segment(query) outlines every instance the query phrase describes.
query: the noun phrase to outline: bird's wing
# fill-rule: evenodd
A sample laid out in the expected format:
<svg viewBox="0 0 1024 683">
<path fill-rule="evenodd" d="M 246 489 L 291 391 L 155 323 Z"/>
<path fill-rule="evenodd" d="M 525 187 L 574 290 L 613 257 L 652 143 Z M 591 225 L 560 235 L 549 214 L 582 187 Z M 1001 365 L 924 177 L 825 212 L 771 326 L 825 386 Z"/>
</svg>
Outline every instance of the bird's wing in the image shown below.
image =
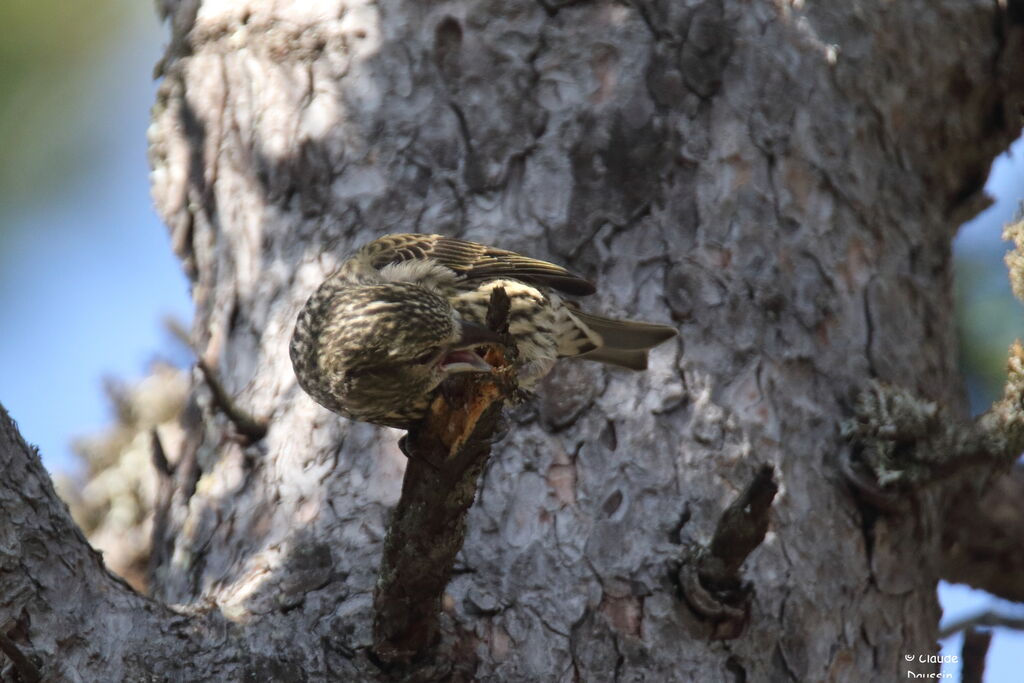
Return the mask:
<svg viewBox="0 0 1024 683">
<path fill-rule="evenodd" d="M 474 279 L 511 278 L 533 284 L 547 286 L 572 295 L 588 295 L 594 293 L 596 287 L 588 281 L 555 264 L 521 255 L 513 252 L 445 236 L 424 234 L 394 234 L 384 236 L 364 246 L 360 255 L 368 259 L 374 268 L 379 269 L 387 265 L 415 259 L 432 259 L 463 276 Z"/>
</svg>

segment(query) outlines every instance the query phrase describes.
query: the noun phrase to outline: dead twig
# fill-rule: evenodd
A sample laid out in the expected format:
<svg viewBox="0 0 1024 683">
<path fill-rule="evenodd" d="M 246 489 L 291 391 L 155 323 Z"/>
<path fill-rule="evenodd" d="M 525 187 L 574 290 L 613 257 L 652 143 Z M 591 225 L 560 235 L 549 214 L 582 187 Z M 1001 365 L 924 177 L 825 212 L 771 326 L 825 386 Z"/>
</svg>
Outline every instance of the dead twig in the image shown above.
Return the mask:
<svg viewBox="0 0 1024 683">
<path fill-rule="evenodd" d="M 251 444 L 257 442 L 265 437 L 268 427 L 267 422 L 256 418 L 240 409 L 224 388 L 216 374 L 202 358 L 197 358 L 197 363 L 212 394 L 214 403 L 232 423 L 238 433 L 248 439 Z"/>
<path fill-rule="evenodd" d="M 1019 630 L 1024 630 L 1024 617 L 1016 617 L 999 613 L 993 610 L 986 610 L 953 622 L 940 630 L 939 639 L 944 639 L 964 630 L 980 627 L 1004 627 Z"/>
<path fill-rule="evenodd" d="M 962 663 L 961 676 L 962 683 L 983 683 L 987 653 L 992 639 L 992 631 L 979 631 L 969 627 L 964 634 L 964 640 L 961 651 L 961 659 Z"/>
</svg>

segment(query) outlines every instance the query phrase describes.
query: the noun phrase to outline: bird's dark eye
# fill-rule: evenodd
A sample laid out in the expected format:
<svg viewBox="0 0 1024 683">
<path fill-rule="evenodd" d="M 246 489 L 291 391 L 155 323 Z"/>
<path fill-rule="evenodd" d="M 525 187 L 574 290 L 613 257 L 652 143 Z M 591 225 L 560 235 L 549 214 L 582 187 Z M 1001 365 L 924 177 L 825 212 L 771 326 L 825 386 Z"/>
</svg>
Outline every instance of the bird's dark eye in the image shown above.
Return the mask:
<svg viewBox="0 0 1024 683">
<path fill-rule="evenodd" d="M 440 347 L 434 347 L 412 360 L 412 363 L 419 365 L 423 365 L 429 363 L 437 357 L 440 351 Z"/>
</svg>

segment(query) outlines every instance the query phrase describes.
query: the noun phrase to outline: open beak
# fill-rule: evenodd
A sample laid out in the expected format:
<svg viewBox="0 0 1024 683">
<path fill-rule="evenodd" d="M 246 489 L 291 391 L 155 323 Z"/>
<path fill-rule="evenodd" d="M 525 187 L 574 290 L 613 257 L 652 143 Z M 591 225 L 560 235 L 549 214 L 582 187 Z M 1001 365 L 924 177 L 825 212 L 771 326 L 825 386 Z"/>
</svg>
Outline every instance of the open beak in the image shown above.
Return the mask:
<svg viewBox="0 0 1024 683">
<path fill-rule="evenodd" d="M 470 322 L 462 321 L 460 338 L 456 341 L 451 350 L 444 355 L 440 362 L 440 366 L 446 373 L 469 372 L 489 372 L 494 368 L 472 350 L 478 346 L 499 345 L 503 342 L 502 336 L 486 327 Z"/>
<path fill-rule="evenodd" d="M 456 350 L 450 351 L 443 356 L 440 362 L 440 368 L 447 373 L 470 372 L 483 372 L 488 373 L 494 368 L 478 355 L 471 349 L 465 350 Z"/>
</svg>

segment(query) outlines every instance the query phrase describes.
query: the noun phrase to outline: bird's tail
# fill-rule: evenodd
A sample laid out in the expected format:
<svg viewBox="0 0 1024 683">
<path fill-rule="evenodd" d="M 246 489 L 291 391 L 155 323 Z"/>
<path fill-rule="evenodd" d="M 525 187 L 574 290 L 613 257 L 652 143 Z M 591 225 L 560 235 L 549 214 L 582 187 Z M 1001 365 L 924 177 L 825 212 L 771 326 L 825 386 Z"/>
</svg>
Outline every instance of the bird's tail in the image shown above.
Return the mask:
<svg viewBox="0 0 1024 683">
<path fill-rule="evenodd" d="M 677 335 L 675 328 L 664 325 L 636 321 L 611 319 L 577 310 L 572 310 L 571 315 L 591 334 L 587 334 L 597 347 L 582 353 L 573 354 L 580 358 L 609 364 L 635 370 L 643 370 L 647 368 L 647 358 L 649 349 Z"/>
</svg>

